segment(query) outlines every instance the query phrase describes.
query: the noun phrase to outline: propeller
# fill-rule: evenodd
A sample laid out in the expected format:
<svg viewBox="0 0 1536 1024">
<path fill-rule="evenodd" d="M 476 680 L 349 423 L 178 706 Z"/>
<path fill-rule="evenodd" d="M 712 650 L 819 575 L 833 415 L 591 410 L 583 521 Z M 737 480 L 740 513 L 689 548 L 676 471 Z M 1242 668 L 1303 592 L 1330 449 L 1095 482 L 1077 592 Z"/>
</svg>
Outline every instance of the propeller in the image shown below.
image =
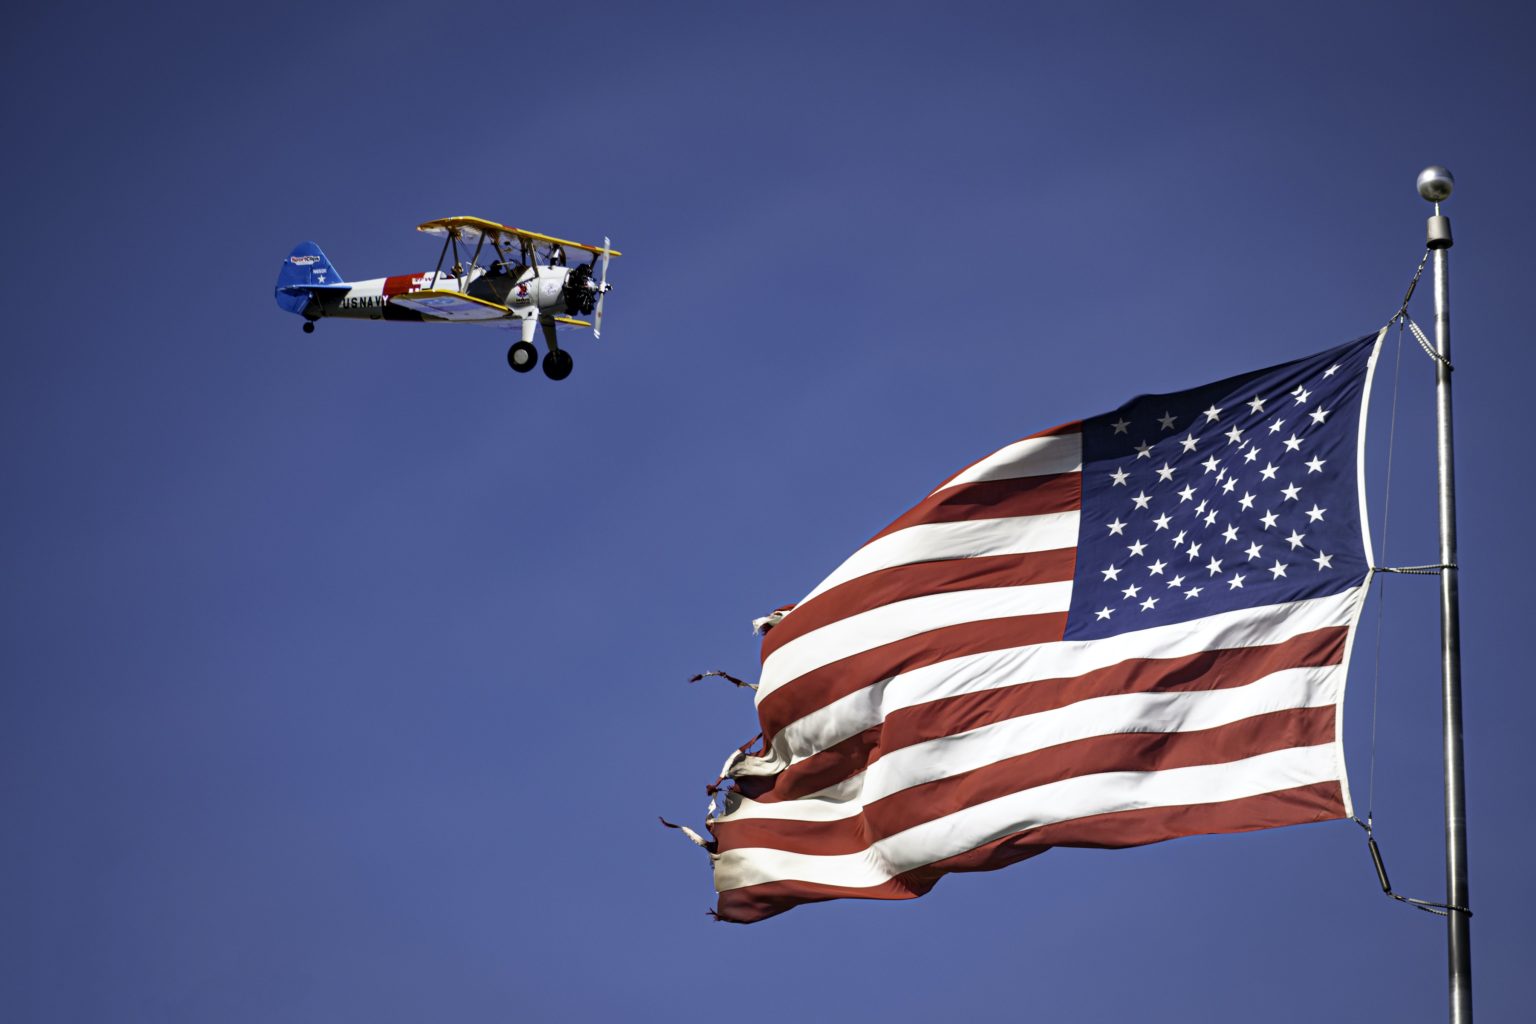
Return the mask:
<svg viewBox="0 0 1536 1024">
<path fill-rule="evenodd" d="M 606 277 L 610 256 L 609 248 L 611 240 L 605 235 L 601 260 L 600 281 L 598 288 L 598 300 L 595 313 L 593 335 L 594 339 L 600 338 L 603 315 L 603 305 L 606 292 L 610 289 L 606 281 Z"/>
</svg>

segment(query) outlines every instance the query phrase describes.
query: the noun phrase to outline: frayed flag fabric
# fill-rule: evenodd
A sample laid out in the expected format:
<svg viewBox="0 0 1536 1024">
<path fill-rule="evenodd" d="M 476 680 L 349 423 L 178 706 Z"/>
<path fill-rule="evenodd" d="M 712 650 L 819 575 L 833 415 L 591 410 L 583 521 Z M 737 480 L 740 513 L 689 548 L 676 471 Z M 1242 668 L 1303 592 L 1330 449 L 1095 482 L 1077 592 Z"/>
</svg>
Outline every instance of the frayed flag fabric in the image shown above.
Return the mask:
<svg viewBox="0 0 1536 1024">
<path fill-rule="evenodd" d="M 853 554 L 797 604 L 765 620 L 757 700 L 761 747 L 731 755 L 723 774 L 723 808 L 707 822 L 720 919 L 751 923 L 804 903 L 840 898 L 903 899 L 923 895 L 947 872 L 992 870 L 1059 846 L 1126 848 L 1196 834 L 1236 832 L 1347 817 L 1351 812 L 1340 737 L 1345 664 L 1372 564 L 1362 516 L 1364 415 L 1381 332 L 1314 356 L 1177 393 L 1139 396 L 1110 413 L 1041 432 L 991 454 L 951 477 Z"/>
</svg>

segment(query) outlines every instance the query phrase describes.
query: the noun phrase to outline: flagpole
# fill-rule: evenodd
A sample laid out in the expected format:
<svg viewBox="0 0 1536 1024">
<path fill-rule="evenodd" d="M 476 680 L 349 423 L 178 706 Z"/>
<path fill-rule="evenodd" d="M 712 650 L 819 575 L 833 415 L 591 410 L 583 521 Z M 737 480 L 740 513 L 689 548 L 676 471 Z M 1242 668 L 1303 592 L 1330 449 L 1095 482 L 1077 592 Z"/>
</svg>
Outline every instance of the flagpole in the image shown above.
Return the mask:
<svg viewBox="0 0 1536 1024">
<path fill-rule="evenodd" d="M 1427 245 L 1433 251 L 1435 309 L 1438 494 L 1440 529 L 1443 709 L 1445 776 L 1448 959 L 1451 1021 L 1455 1024 L 1471 1024 L 1472 1018 L 1468 877 L 1460 661 L 1459 605 L 1452 422 L 1448 257 L 1453 242 L 1449 219 L 1441 214 L 1439 203 L 1450 195 L 1455 181 L 1446 167 L 1429 166 L 1418 177 L 1418 192 L 1436 208 L 1427 225 Z"/>
</svg>

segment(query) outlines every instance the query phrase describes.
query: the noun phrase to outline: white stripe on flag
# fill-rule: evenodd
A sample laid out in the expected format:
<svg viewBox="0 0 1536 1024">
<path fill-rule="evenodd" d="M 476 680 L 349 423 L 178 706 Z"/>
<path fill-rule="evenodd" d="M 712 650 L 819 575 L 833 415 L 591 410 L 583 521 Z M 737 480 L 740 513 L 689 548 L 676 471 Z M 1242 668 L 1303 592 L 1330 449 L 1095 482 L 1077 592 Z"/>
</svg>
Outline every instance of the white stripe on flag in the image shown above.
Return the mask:
<svg viewBox="0 0 1536 1024">
<path fill-rule="evenodd" d="M 1116 772 L 1070 778 L 976 804 L 880 840 L 861 852 L 842 855 L 810 855 L 763 848 L 729 850 L 714 857 L 717 888 L 721 891 L 768 882 L 796 880 L 826 885 L 865 887 L 876 886 L 900 874 L 966 852 L 1007 835 L 1044 825 L 1102 814 L 1150 808 L 1219 803 L 1338 779 L 1336 743 L 1308 747 L 1288 748 L 1229 763 L 1193 766 L 1152 772 Z"/>
<path fill-rule="evenodd" d="M 1189 657 L 1206 651 L 1277 644 L 1317 629 L 1350 624 L 1365 592 L 1362 586 L 1334 595 L 1251 610 L 1238 610 L 1101 639 L 1029 645 L 946 660 L 878 681 L 812 711 L 783 728 L 773 739 L 773 756 L 788 766 L 876 725 L 894 711 L 959 695 L 1046 679 L 1077 677 L 1133 659 Z"/>
<path fill-rule="evenodd" d="M 1007 587 L 995 587 L 926 595 L 888 604 L 838 620 L 791 640 L 764 660 L 758 694 L 759 700 L 802 675 L 836 661 L 905 638 L 948 626 L 1008 617 L 1068 611 L 1071 601 L 1072 583 L 1068 581 Z"/>
<path fill-rule="evenodd" d="M 963 774 L 1008 758 L 1063 744 L 1113 734 L 1194 732 L 1219 727 L 1271 712 L 1333 705 L 1343 674 L 1342 666 L 1283 669 L 1241 687 L 1204 691 L 1124 694 L 1086 699 L 1074 704 L 1011 719 L 899 749 L 876 760 L 867 771 L 826 790 L 794 800 L 764 803 L 743 798 L 719 823 L 756 818 L 826 821 L 855 816 L 867 805 L 911 787 Z"/>
<path fill-rule="evenodd" d="M 1070 511 L 1036 515 L 914 525 L 875 539 L 854 553 L 801 601 L 801 606 L 838 585 L 883 569 L 916 563 L 951 559 L 1016 554 L 1076 547 L 1080 513 Z"/>
<path fill-rule="evenodd" d="M 945 490 L 965 484 L 991 480 L 1062 474 L 1080 471 L 1082 460 L 1081 433 L 1072 433 L 1052 436 L 1024 439 L 1000 449 L 958 474 L 932 493 L 937 494 Z"/>
</svg>

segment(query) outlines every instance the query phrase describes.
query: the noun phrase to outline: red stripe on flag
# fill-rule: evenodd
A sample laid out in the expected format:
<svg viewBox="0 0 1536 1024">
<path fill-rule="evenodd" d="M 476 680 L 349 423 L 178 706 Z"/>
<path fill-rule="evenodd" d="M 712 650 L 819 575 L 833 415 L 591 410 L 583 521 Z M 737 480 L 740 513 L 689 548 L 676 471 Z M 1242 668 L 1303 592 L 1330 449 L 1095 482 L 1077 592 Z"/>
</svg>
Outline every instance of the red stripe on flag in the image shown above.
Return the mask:
<svg viewBox="0 0 1536 1024">
<path fill-rule="evenodd" d="M 910 899 L 926 894 L 946 873 L 994 870 L 1045 852 L 1053 846 L 1125 848 L 1194 835 L 1242 832 L 1345 817 L 1340 784 L 1332 781 L 1218 803 L 1117 812 L 1027 830 L 902 875 L 873 887 L 847 887 L 796 881 L 778 881 L 721 892 L 717 913 L 722 920 L 740 923 L 756 922 L 802 904 L 839 898 Z"/>
<path fill-rule="evenodd" d="M 1130 693 L 1203 691 L 1239 687 L 1284 669 L 1338 665 L 1342 660 L 1349 629 L 1341 626 L 1311 631 L 1277 644 L 1213 650 L 1179 658 L 1133 659 L 1077 677 L 1045 679 L 988 689 L 890 711 L 883 722 L 799 762 L 773 777 L 737 780 L 745 795 L 763 802 L 777 802 L 806 796 L 853 776 L 885 754 L 939 737 L 954 735 L 1000 721 L 1059 708 L 1083 700 Z"/>
<path fill-rule="evenodd" d="M 962 485 L 929 497 L 915 506 L 873 537 L 872 541 L 901 529 L 923 524 L 959 522 L 1073 511 L 1081 506 L 1081 473 L 1065 473 L 1057 475 L 991 480 Z"/>
<path fill-rule="evenodd" d="M 782 727 L 825 705 L 889 676 L 962 656 L 1062 640 L 1066 625 L 1067 612 L 1006 617 L 963 623 L 911 636 L 836 661 L 801 675 L 763 698 L 758 708 L 765 741 L 769 743 Z"/>
<path fill-rule="evenodd" d="M 916 563 L 878 570 L 834 587 L 799 607 L 763 638 L 761 658 L 765 660 L 788 642 L 831 623 L 865 611 L 915 597 L 979 589 L 1072 581 L 1076 557 L 1075 547 L 1020 554 L 985 556 Z"/>
<path fill-rule="evenodd" d="M 922 824 L 991 800 L 1070 778 L 1117 772 L 1147 772 L 1231 762 L 1269 752 L 1332 743 L 1336 735 L 1333 706 L 1272 712 L 1211 729 L 1177 733 L 1125 733 L 1093 737 L 1008 758 L 962 774 L 907 788 L 866 805 L 859 815 L 832 821 L 752 818 L 714 823 L 719 852 L 747 848 L 766 848 L 810 855 L 836 856 L 861 852 L 876 842 Z"/>
</svg>

